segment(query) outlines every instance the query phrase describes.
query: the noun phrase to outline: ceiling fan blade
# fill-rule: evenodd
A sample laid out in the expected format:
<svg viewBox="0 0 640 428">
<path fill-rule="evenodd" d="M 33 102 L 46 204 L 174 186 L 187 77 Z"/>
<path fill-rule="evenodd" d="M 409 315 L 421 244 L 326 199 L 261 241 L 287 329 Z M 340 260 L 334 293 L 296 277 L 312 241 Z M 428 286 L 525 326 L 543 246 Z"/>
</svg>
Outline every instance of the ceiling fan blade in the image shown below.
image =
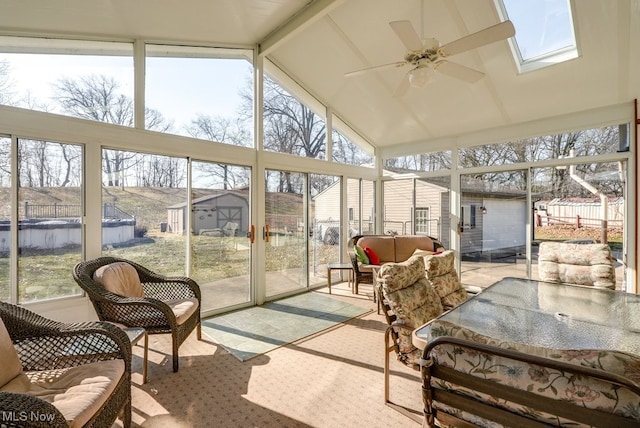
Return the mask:
<svg viewBox="0 0 640 428">
<path fill-rule="evenodd" d="M 409 51 L 419 51 L 423 49 L 423 45 L 421 40 L 410 21 L 406 20 L 399 21 L 395 21 L 388 23 Z"/>
<path fill-rule="evenodd" d="M 363 74 L 369 72 L 395 67 L 401 67 L 407 64 L 405 61 L 398 61 L 396 62 L 390 63 L 371 67 L 367 68 L 346 73 L 344 77 L 351 77 Z"/>
<path fill-rule="evenodd" d="M 435 66 L 435 70 L 449 76 L 472 83 L 476 82 L 484 76 L 484 73 L 474 69 L 459 64 L 446 61 L 439 61 Z"/>
<path fill-rule="evenodd" d="M 409 77 L 409 73 L 407 72 L 396 89 L 393 94 L 393 97 L 398 98 L 402 97 L 407 91 L 409 88 L 410 84 Z"/>
<path fill-rule="evenodd" d="M 440 51 L 443 56 L 450 56 L 502 40 L 511 37 L 515 35 L 515 29 L 511 21 L 505 21 L 503 22 L 471 34 L 446 44 L 441 47 Z"/>
</svg>

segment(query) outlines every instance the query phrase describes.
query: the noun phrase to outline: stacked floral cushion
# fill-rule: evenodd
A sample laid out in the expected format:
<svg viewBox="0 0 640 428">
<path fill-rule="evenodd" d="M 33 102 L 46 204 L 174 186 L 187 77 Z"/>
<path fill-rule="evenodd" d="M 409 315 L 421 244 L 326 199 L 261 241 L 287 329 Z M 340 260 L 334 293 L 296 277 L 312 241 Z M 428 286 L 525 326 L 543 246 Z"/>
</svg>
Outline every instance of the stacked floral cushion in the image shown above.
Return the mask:
<svg viewBox="0 0 640 428">
<path fill-rule="evenodd" d="M 415 348 L 412 343 L 412 330 L 432 320 L 444 311 L 439 297 L 426 278 L 423 258 L 419 256 L 413 256 L 407 261 L 400 263 L 386 263 L 381 266 L 378 276 L 378 283 L 381 288 L 386 301 L 397 317 L 397 322 L 410 329 L 399 329 L 399 343 L 400 359 L 404 359 L 408 363 L 412 363 L 420 358 L 420 351 Z"/>
<path fill-rule="evenodd" d="M 436 292 L 440 298 L 443 306 L 446 310 L 452 308 L 467 300 L 468 296 L 467 292 L 462 286 L 455 268 L 455 253 L 451 250 L 447 250 L 442 252 L 424 256 L 426 276 L 429 283 Z"/>
<path fill-rule="evenodd" d="M 593 286 L 599 288 L 606 288 L 615 289 L 615 271 L 614 262 L 610 248 L 607 244 L 581 244 L 562 242 L 542 242 L 539 247 L 538 260 L 538 268 L 540 280 L 545 281 Z"/>
</svg>

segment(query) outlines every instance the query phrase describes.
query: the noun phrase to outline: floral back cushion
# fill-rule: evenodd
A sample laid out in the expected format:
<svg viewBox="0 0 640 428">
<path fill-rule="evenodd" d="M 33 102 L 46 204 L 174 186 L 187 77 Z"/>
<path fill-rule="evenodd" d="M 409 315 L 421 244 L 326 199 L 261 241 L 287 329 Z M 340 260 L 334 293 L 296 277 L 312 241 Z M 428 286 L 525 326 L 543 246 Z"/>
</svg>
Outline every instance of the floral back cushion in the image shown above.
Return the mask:
<svg viewBox="0 0 640 428">
<path fill-rule="evenodd" d="M 424 262 L 422 257 L 415 256 L 402 263 L 387 263 L 381 266 L 378 275 L 378 284 L 382 289 L 385 299 L 396 316 L 398 323 L 411 328 L 398 330 L 400 339 L 399 346 L 401 353 L 409 353 L 416 350 L 412 343 L 411 330 L 417 328 L 443 313 L 443 308 L 439 297 L 425 278 Z"/>
<path fill-rule="evenodd" d="M 467 293 L 460 283 L 457 272 L 455 268 L 455 254 L 451 249 L 438 254 L 429 255 L 424 257 L 425 262 L 426 276 L 431 285 L 439 296 L 445 308 L 452 308 L 467 300 Z"/>
</svg>

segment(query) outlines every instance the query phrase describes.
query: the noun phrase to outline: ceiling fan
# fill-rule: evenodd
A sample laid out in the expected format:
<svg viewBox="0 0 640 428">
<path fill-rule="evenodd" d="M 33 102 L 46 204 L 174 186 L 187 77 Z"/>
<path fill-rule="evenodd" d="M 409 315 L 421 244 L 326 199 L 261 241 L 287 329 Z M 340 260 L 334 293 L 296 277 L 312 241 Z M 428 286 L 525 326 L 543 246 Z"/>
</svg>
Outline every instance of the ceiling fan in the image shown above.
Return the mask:
<svg viewBox="0 0 640 428">
<path fill-rule="evenodd" d="M 421 39 L 410 21 L 406 20 L 389 22 L 390 26 L 405 46 L 407 50 L 403 60 L 346 73 L 345 77 L 356 76 L 368 72 L 387 68 L 411 66 L 393 95 L 402 96 L 411 86 L 422 87 L 429 81 L 432 74 L 436 71 L 467 82 L 475 82 L 484 76 L 482 72 L 447 60 L 448 57 L 508 38 L 515 35 L 515 29 L 511 21 L 505 21 L 443 45 L 435 38 Z"/>
</svg>

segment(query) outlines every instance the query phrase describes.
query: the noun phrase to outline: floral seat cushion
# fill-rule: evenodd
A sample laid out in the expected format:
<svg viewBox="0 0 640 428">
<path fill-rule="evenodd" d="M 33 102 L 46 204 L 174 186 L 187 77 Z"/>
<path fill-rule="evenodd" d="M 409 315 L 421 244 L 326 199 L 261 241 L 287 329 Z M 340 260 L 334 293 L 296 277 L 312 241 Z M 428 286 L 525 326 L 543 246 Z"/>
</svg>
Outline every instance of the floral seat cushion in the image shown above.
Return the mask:
<svg viewBox="0 0 640 428">
<path fill-rule="evenodd" d="M 638 395 L 623 387 L 618 387 L 604 381 L 576 376 L 562 371 L 484 353 L 449 344 L 443 344 L 434 348 L 431 355 L 439 364 L 489 381 L 507 385 L 554 399 L 570 401 L 584 408 L 597 409 L 605 409 L 614 414 L 633 420 L 637 420 L 640 427 L 640 401 Z M 640 357 L 627 353 L 603 350 L 560 350 L 502 341 L 472 331 L 445 321 L 434 320 L 429 331 L 429 340 L 442 336 L 455 337 L 538 356 L 571 364 L 598 369 L 622 376 L 636 382 L 640 382 Z M 547 414 L 504 400 L 497 400 L 489 395 L 448 383 L 438 379 L 433 386 L 468 396 L 552 425 L 566 425 L 577 426 L 573 422 Z M 481 426 L 494 427 L 499 425 L 439 403 L 434 403 L 435 408 Z"/>
</svg>

